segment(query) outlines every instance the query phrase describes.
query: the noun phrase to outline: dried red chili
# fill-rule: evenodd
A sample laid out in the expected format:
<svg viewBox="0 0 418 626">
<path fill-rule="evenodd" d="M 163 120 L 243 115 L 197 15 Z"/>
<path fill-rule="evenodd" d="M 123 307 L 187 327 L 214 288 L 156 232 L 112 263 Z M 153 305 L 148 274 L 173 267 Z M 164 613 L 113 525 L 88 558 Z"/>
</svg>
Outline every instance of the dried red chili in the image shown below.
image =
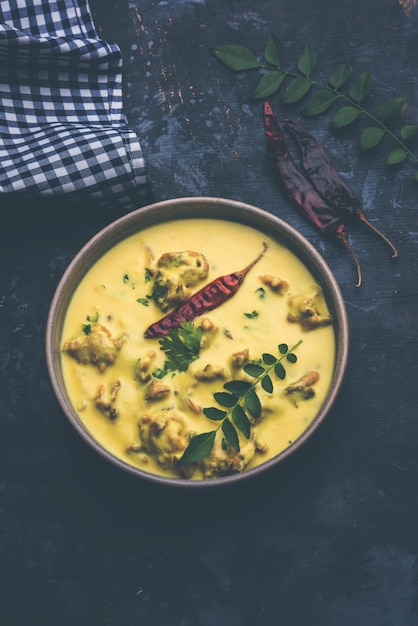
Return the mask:
<svg viewBox="0 0 418 626">
<path fill-rule="evenodd" d="M 361 271 L 359 262 L 348 241 L 348 231 L 341 217 L 329 203 L 321 196 L 308 178 L 297 167 L 287 147 L 284 136 L 276 117 L 269 103 L 265 101 L 263 111 L 263 118 L 268 156 L 278 176 L 278 181 L 289 199 L 317 228 L 321 233 L 342 243 L 350 251 L 356 266 L 358 279 L 356 287 L 361 285 Z"/>
<path fill-rule="evenodd" d="M 301 125 L 287 118 L 286 125 L 294 137 L 301 151 L 302 157 L 302 164 L 309 178 L 319 193 L 342 215 L 352 219 L 358 219 L 364 223 L 380 237 L 392 249 L 392 258 L 396 258 L 398 254 L 397 250 L 393 244 L 384 234 L 368 221 L 364 214 L 363 207 L 360 201 L 348 187 L 331 163 L 329 157 L 319 142 Z"/>
<path fill-rule="evenodd" d="M 197 317 L 219 306 L 235 294 L 244 279 L 246 275 L 263 256 L 268 246 L 264 241 L 264 246 L 262 252 L 243 270 L 219 277 L 206 285 L 179 306 L 158 321 L 149 326 L 145 332 L 145 338 L 151 338 L 160 337 L 166 335 L 171 328 L 178 328 L 183 321 L 191 321 Z"/>
</svg>

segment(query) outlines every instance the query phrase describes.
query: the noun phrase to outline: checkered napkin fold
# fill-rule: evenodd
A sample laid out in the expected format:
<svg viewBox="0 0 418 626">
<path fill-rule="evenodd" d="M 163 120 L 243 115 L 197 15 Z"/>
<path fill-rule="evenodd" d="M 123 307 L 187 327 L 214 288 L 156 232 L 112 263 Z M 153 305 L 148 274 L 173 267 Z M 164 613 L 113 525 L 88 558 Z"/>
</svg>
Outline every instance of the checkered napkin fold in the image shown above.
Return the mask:
<svg viewBox="0 0 418 626">
<path fill-rule="evenodd" d="M 128 128 L 122 105 L 122 55 L 117 45 L 99 39 L 94 26 L 87 0 L 0 0 L 0 199 L 41 200 L 45 198 L 91 200 L 94 204 L 129 210 L 145 204 L 152 197 L 146 167 L 137 135 Z"/>
</svg>

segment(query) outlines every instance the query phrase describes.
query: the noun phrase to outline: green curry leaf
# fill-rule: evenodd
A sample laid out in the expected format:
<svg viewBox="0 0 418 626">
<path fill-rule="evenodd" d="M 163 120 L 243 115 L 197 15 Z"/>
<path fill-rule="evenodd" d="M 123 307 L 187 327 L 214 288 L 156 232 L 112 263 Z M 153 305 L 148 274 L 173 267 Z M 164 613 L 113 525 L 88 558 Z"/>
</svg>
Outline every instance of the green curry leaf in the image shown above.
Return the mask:
<svg viewBox="0 0 418 626">
<path fill-rule="evenodd" d="M 238 431 L 248 440 L 251 435 L 251 420 L 256 420 L 260 416 L 262 409 L 262 404 L 256 389 L 258 383 L 267 393 L 272 393 L 273 389 L 272 373 L 279 374 L 279 379 L 283 380 L 287 374 L 281 363 L 282 359 L 288 359 L 292 354 L 295 358 L 293 351 L 301 344 L 300 340 L 290 350 L 287 344 L 283 343 L 278 346 L 279 354 L 278 358 L 266 352 L 261 356 L 266 368 L 256 363 L 248 363 L 242 369 L 254 379 L 252 383 L 245 380 L 231 380 L 224 384 L 227 393 L 222 391 L 214 393 L 213 398 L 223 407 L 227 407 L 226 411 L 217 407 L 203 408 L 203 414 L 210 419 L 221 423 L 215 430 L 192 437 L 180 460 L 179 465 L 186 465 L 198 462 L 202 460 L 211 453 L 218 430 L 222 431 L 225 445 L 239 451 L 240 447 Z"/>
<path fill-rule="evenodd" d="M 268 63 L 280 69 L 281 42 L 278 37 L 274 33 L 270 32 L 268 34 L 267 41 L 264 53 L 264 57 Z"/>
<path fill-rule="evenodd" d="M 224 388 L 236 396 L 240 397 L 246 393 L 251 386 L 250 382 L 242 380 L 233 380 L 224 384 Z"/>
<path fill-rule="evenodd" d="M 397 149 L 392 150 L 387 159 L 388 164 L 400 163 L 408 157 L 418 164 L 418 156 L 404 143 L 418 133 L 418 124 L 409 124 L 402 127 L 398 135 L 386 126 L 386 122 L 404 110 L 406 103 L 406 98 L 399 96 L 383 101 L 378 108 L 377 114 L 365 108 L 364 103 L 373 90 L 373 80 L 369 71 L 362 71 L 349 86 L 353 76 L 353 68 L 347 63 L 340 64 L 331 74 L 326 84 L 311 78 L 317 66 L 318 54 L 309 43 L 305 44 L 303 52 L 296 61 L 296 68 L 286 68 L 283 63 L 283 52 L 280 39 L 273 33 L 269 31 L 264 51 L 265 63 L 261 63 L 250 49 L 244 46 L 235 45 L 227 46 L 219 46 L 211 50 L 215 57 L 227 67 L 236 71 L 257 69 L 264 72 L 253 94 L 255 100 L 264 99 L 281 90 L 283 103 L 290 105 L 299 103 L 312 89 L 316 90 L 300 111 L 304 115 L 313 117 L 326 113 L 339 100 L 342 105 L 334 115 L 330 117 L 330 125 L 333 130 L 337 131 L 353 124 L 359 116 L 365 116 L 383 132 L 381 137 L 374 131 L 359 139 L 362 150 L 377 146 L 385 134 L 389 136 L 393 142 L 397 143 Z M 349 90 L 347 94 L 343 89 Z"/>
<path fill-rule="evenodd" d="M 272 393 L 273 391 L 273 385 L 271 377 L 267 374 L 261 379 L 261 385 L 264 390 L 269 393 Z"/>
<path fill-rule="evenodd" d="M 310 81 L 303 77 L 297 77 L 292 80 L 289 84 L 284 93 L 283 97 L 283 101 L 288 104 L 297 102 L 307 94 L 312 85 Z"/>
<path fill-rule="evenodd" d="M 339 129 L 347 126 L 354 122 L 360 115 L 361 111 L 357 108 L 351 105 L 347 105 L 340 108 L 338 112 L 334 115 L 331 121 L 331 126 L 335 129 Z"/>
<path fill-rule="evenodd" d="M 358 78 L 349 90 L 349 94 L 353 101 L 360 105 L 369 94 L 371 93 L 373 84 L 372 78 L 369 72 L 365 71 L 360 74 Z"/>
<path fill-rule="evenodd" d="M 257 377 L 261 375 L 265 372 L 265 368 L 262 366 L 256 363 L 248 363 L 244 365 L 244 371 L 249 375 L 253 377 Z"/>
<path fill-rule="evenodd" d="M 379 107 L 379 116 L 382 121 L 386 121 L 394 116 L 400 112 L 406 102 L 406 97 L 397 97 L 389 100 L 384 101 Z"/>
<path fill-rule="evenodd" d="M 384 130 L 380 128 L 376 127 L 368 127 L 362 131 L 361 136 L 361 146 L 363 150 L 366 150 L 374 148 L 379 144 L 382 139 L 384 135 Z"/>
<path fill-rule="evenodd" d="M 401 135 L 402 139 L 407 140 L 418 134 L 418 125 L 406 125 L 401 128 Z"/>
<path fill-rule="evenodd" d="M 330 108 L 330 106 L 339 98 L 338 94 L 334 93 L 326 89 L 320 90 L 315 93 L 302 110 L 302 114 L 309 116 L 316 116 L 321 114 Z"/>
<path fill-rule="evenodd" d="M 407 155 L 407 152 L 401 148 L 397 148 L 390 153 L 388 157 L 387 162 L 389 165 L 396 165 L 402 162 L 406 159 Z"/>
<path fill-rule="evenodd" d="M 214 395 L 214 399 L 222 406 L 227 407 L 234 407 L 237 401 L 237 397 L 232 394 L 224 392 L 216 392 Z"/>
<path fill-rule="evenodd" d="M 274 366 L 274 370 L 275 374 L 279 379 L 284 380 L 286 376 L 286 372 L 281 362 L 279 362 Z"/>
<path fill-rule="evenodd" d="M 227 412 L 219 409 L 216 407 L 209 407 L 211 408 L 207 408 L 203 409 L 203 413 L 210 419 L 215 421 L 219 421 L 224 419 L 227 415 Z"/>
<path fill-rule="evenodd" d="M 240 451 L 240 447 L 238 435 L 233 425 L 227 417 L 222 424 L 222 430 L 226 440 L 229 445 L 235 450 L 239 452 Z"/>
<path fill-rule="evenodd" d="M 276 357 L 275 357 L 269 353 L 263 353 L 262 355 L 262 359 L 265 364 L 268 365 L 273 365 L 276 361 L 277 360 Z"/>
<path fill-rule="evenodd" d="M 305 46 L 303 54 L 299 58 L 297 66 L 299 71 L 307 78 L 309 78 L 313 72 L 317 64 L 318 56 L 316 52 L 308 42 Z"/>
<path fill-rule="evenodd" d="M 244 46 L 236 45 L 227 45 L 214 48 L 212 50 L 213 55 L 220 61 L 229 68 L 235 71 L 241 71 L 251 69 L 259 68 L 262 66 L 251 50 L 250 50 Z"/>
<path fill-rule="evenodd" d="M 286 73 L 280 70 L 274 70 L 268 72 L 264 74 L 259 83 L 253 95 L 253 99 L 263 99 L 268 97 L 276 92 L 283 82 L 286 77 Z"/>
<path fill-rule="evenodd" d="M 202 460 L 208 456 L 212 450 L 215 441 L 216 431 L 211 431 L 206 433 L 202 433 L 193 437 L 182 456 L 177 462 L 178 466 L 194 464 Z"/>
<path fill-rule="evenodd" d="M 260 415 L 261 411 L 261 403 L 259 398 L 253 387 L 245 394 L 245 405 L 248 410 L 253 418 L 257 419 Z"/>
<path fill-rule="evenodd" d="M 336 91 L 342 87 L 348 82 L 351 77 L 352 73 L 352 69 L 349 65 L 345 63 L 337 68 L 332 74 L 329 79 L 330 84 Z"/>
<path fill-rule="evenodd" d="M 232 419 L 235 424 L 245 437 L 249 440 L 251 432 L 251 425 L 249 420 L 246 414 L 241 405 L 237 404 L 232 411 Z"/>
</svg>

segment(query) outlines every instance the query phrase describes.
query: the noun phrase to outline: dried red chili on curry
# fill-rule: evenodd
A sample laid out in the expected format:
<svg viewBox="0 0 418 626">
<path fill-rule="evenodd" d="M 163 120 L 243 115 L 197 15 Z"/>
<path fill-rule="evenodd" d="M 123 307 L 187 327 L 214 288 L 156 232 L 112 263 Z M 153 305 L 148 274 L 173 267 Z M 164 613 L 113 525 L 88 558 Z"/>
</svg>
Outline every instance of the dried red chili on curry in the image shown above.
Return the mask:
<svg viewBox="0 0 418 626">
<path fill-rule="evenodd" d="M 150 338 L 160 337 L 166 335 L 171 328 L 178 328 L 182 322 L 188 322 L 205 313 L 216 308 L 233 296 L 237 291 L 244 279 L 246 275 L 263 256 L 268 248 L 265 242 L 262 252 L 244 269 L 233 273 L 216 278 L 186 300 L 175 309 L 156 322 L 149 326 L 145 332 L 145 337 Z"/>
</svg>

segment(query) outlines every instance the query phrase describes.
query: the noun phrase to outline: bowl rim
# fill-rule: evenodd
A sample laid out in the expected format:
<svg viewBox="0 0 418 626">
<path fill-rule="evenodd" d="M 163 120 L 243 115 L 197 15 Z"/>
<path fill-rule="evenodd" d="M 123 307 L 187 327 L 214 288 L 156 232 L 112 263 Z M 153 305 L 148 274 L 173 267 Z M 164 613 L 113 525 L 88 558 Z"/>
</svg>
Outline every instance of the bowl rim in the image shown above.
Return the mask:
<svg viewBox="0 0 418 626">
<path fill-rule="evenodd" d="M 302 447 L 324 421 L 336 399 L 342 384 L 348 360 L 349 338 L 349 322 L 344 300 L 336 278 L 320 253 L 302 234 L 281 218 L 263 209 L 241 201 L 209 196 L 192 196 L 164 200 L 141 207 L 118 218 L 100 230 L 83 245 L 67 266 L 54 292 L 47 317 L 45 337 L 45 351 L 48 376 L 58 404 L 72 426 L 90 447 L 115 466 L 150 483 L 186 489 L 207 488 L 240 483 L 244 480 L 257 477 L 274 467 L 280 465 Z M 191 219 L 212 218 L 230 222 L 237 221 L 263 231 L 262 225 L 271 229 L 269 235 L 284 242 L 307 266 L 321 286 L 334 318 L 334 329 L 337 346 L 332 384 L 318 413 L 309 425 L 294 442 L 277 455 L 257 466 L 235 474 L 209 479 L 186 479 L 156 475 L 133 466 L 116 457 L 98 443 L 77 416 L 66 393 L 60 365 L 60 345 L 62 325 L 65 314 L 65 307 L 71 298 L 75 288 L 92 264 L 116 244 L 144 228 L 169 220 Z"/>
</svg>

